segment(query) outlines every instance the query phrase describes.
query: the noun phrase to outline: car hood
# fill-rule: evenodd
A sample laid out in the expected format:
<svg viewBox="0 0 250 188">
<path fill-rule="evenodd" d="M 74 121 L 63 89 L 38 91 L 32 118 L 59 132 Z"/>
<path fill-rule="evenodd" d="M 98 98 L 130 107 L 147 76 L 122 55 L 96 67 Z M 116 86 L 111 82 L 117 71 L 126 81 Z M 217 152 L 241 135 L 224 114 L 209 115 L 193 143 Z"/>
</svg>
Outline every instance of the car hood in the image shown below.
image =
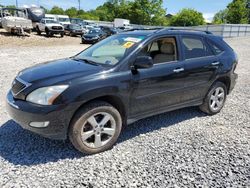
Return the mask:
<svg viewBox="0 0 250 188">
<path fill-rule="evenodd" d="M 101 72 L 105 69 L 104 67 L 97 65 L 88 64 L 84 61 L 77 61 L 73 59 L 69 58 L 67 59 L 63 59 L 44 63 L 25 69 L 19 73 L 18 77 L 25 81 L 31 83 L 43 81 L 47 81 L 52 80 L 56 82 L 64 81 L 75 78 L 82 77 Z"/>
</svg>

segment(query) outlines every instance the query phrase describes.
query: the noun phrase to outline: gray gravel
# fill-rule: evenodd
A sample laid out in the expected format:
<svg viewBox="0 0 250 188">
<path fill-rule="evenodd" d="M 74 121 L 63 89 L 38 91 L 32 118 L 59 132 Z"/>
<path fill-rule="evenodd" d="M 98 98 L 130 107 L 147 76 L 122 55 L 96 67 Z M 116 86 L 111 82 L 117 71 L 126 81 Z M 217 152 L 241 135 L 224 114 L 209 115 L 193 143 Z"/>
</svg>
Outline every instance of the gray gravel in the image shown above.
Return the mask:
<svg viewBox="0 0 250 188">
<path fill-rule="evenodd" d="M 227 40 L 238 53 L 241 61 L 237 69 L 239 78 L 236 88 L 228 98 L 225 106 L 220 114 L 213 116 L 206 116 L 193 107 L 167 113 L 142 120 L 127 127 L 118 142 L 113 149 L 102 153 L 90 156 L 85 156 L 76 151 L 69 142 L 54 141 L 46 139 L 22 129 L 10 119 L 5 110 L 5 96 L 13 78 L 19 70 L 36 63 L 52 59 L 70 56 L 85 47 L 79 45 L 58 47 L 25 47 L 0 49 L 0 107 L 1 111 L 0 116 L 0 187 L 122 187 L 250 187 L 250 66 L 249 62 L 250 56 L 250 38 L 240 38 Z"/>
</svg>

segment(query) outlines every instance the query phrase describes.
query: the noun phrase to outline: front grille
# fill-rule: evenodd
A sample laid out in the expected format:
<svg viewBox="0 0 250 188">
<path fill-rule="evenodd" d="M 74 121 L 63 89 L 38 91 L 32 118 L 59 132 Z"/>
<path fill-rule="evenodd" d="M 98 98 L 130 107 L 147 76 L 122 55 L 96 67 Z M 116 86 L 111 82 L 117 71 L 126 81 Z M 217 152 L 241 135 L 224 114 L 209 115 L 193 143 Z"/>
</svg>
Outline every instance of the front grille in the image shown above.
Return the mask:
<svg viewBox="0 0 250 188">
<path fill-rule="evenodd" d="M 18 94 L 19 93 L 24 89 L 26 88 L 26 84 L 23 83 L 16 79 L 15 79 L 12 84 L 12 86 L 11 90 L 14 95 Z"/>
<path fill-rule="evenodd" d="M 52 26 L 52 29 L 57 30 L 62 30 L 62 27 L 58 26 Z"/>
</svg>

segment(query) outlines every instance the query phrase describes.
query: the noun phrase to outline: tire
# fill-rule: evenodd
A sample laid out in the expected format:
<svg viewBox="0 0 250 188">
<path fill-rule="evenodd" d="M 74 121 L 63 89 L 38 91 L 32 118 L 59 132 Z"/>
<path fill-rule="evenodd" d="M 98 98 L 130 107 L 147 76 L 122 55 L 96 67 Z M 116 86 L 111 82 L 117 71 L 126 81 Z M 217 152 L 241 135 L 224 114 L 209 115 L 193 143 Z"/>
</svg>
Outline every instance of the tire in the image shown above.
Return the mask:
<svg viewBox="0 0 250 188">
<path fill-rule="evenodd" d="M 48 29 L 46 27 L 45 32 L 47 37 L 51 36 L 50 35 L 50 33 Z"/>
<path fill-rule="evenodd" d="M 199 107 L 201 111 L 209 115 L 213 115 L 219 113 L 223 107 L 225 103 L 227 94 L 227 89 L 225 85 L 221 82 L 215 82 L 210 89 L 204 100 L 203 104 Z"/>
<path fill-rule="evenodd" d="M 36 29 L 37 30 L 37 34 L 40 35 L 41 35 L 41 32 L 38 26 Z"/>
<path fill-rule="evenodd" d="M 64 33 L 60 33 L 61 38 L 65 37 L 64 36 Z"/>
<path fill-rule="evenodd" d="M 73 119 L 69 129 L 69 138 L 74 147 L 79 151 L 86 154 L 94 154 L 102 152 L 107 150 L 111 148 L 116 142 L 120 134 L 122 127 L 122 121 L 120 113 L 113 106 L 108 103 L 101 101 L 96 101 L 85 106 L 78 112 Z M 103 122 L 103 124 L 100 123 Z"/>
</svg>

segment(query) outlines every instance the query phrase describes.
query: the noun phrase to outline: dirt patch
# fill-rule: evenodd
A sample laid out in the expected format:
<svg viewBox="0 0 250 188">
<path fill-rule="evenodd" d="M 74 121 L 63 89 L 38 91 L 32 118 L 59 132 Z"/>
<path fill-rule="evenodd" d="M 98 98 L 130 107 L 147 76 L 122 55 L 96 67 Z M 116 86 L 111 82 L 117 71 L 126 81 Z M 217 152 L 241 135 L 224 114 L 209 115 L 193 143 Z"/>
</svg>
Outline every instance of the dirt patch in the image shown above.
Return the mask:
<svg viewBox="0 0 250 188">
<path fill-rule="evenodd" d="M 81 40 L 80 36 L 76 37 L 74 37 L 64 36 L 63 38 L 59 35 L 55 35 L 52 37 L 46 37 L 43 33 L 40 37 L 36 32 L 33 32 L 24 36 L 13 35 L 13 34 L 7 32 L 3 29 L 0 29 L 0 47 L 4 46 L 5 47 L 12 47 L 23 46 L 27 47 L 32 46 L 43 46 L 68 45 L 76 45 L 81 44 Z"/>
</svg>

